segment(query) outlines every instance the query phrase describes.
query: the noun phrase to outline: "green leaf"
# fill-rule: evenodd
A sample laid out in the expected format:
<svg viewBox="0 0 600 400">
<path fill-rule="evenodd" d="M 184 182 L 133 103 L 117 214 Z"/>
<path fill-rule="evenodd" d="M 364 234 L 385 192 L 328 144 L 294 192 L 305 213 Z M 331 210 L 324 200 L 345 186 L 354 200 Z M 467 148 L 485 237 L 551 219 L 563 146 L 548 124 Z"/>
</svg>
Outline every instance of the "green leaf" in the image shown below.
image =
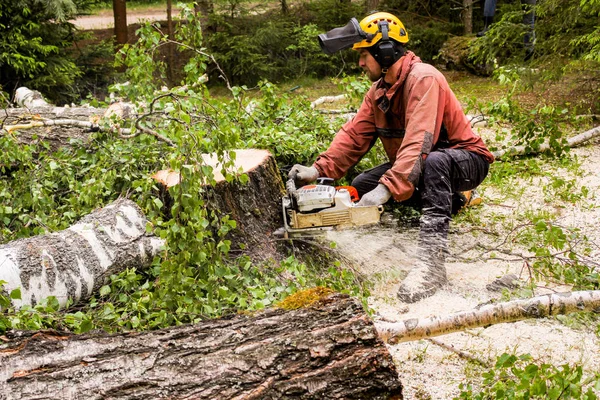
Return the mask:
<svg viewBox="0 0 600 400">
<path fill-rule="evenodd" d="M 16 288 L 10 292 L 10 298 L 16 300 L 21 300 L 21 292 L 20 288 Z"/>
<path fill-rule="evenodd" d="M 93 325 L 92 321 L 88 319 L 84 319 L 81 323 L 78 330 L 80 334 L 81 333 L 85 333 L 88 332 L 93 329 Z"/>
<path fill-rule="evenodd" d="M 107 285 L 105 285 L 101 287 L 99 292 L 101 296 L 106 296 L 112 292 L 111 287 Z"/>
</svg>

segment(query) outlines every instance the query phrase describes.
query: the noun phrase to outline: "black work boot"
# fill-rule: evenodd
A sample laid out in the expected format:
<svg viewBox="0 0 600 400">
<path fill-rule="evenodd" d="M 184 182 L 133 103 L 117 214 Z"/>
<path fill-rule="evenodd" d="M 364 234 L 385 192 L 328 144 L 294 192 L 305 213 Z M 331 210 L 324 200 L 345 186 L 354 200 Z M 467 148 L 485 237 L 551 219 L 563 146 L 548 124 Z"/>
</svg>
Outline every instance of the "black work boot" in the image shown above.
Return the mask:
<svg viewBox="0 0 600 400">
<path fill-rule="evenodd" d="M 447 250 L 447 239 L 449 224 L 449 218 L 445 216 L 439 216 L 433 217 L 424 215 L 421 224 L 416 260 L 415 264 L 402 283 L 397 293 L 398 298 L 405 303 L 413 303 L 434 294 L 437 290 L 448 282 L 444 264 Z"/>
<path fill-rule="evenodd" d="M 484 17 L 484 29 L 476 34 L 477 37 L 481 37 L 485 35 L 485 34 L 489 29 L 490 26 L 493 22 L 493 17 Z"/>
</svg>

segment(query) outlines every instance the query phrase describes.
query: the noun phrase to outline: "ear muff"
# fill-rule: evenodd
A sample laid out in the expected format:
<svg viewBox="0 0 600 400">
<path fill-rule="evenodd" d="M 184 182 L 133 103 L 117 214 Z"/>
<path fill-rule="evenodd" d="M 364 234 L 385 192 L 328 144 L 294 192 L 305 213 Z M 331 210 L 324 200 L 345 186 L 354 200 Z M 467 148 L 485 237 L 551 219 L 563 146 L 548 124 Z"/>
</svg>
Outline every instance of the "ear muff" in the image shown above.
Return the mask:
<svg viewBox="0 0 600 400">
<path fill-rule="evenodd" d="M 382 69 L 386 70 L 394 64 L 403 54 L 402 47 L 395 44 L 394 41 L 389 38 L 389 26 L 388 21 L 378 21 L 378 30 L 382 35 L 381 40 L 369 49 L 371 53 Z"/>
</svg>

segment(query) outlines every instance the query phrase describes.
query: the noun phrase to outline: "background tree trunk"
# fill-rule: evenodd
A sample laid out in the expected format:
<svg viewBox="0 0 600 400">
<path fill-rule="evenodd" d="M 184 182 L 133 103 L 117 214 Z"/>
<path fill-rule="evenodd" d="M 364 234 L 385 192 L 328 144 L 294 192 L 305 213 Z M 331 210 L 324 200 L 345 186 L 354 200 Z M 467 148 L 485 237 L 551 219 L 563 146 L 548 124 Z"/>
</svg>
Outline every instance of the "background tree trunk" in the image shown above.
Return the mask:
<svg viewBox="0 0 600 400">
<path fill-rule="evenodd" d="M 143 213 L 135 203 L 126 199 L 120 199 L 115 202 L 88 215 L 78 223 L 63 231 L 29 238 L 16 240 L 0 246 L 0 280 L 6 281 L 5 288 L 8 292 L 21 288 L 21 299 L 12 299 L 13 306 L 33 305 L 50 296 L 55 296 L 61 305 L 65 306 L 68 298 L 78 300 L 90 296 L 94 290 L 103 284 L 104 277 L 123 270 L 127 267 L 148 265 L 164 243 L 161 239 L 146 235 L 145 229 L 147 221 Z"/>
<path fill-rule="evenodd" d="M 281 10 L 283 15 L 288 15 L 289 11 L 288 4 L 287 5 L 287 0 L 280 0 L 281 2 Z"/>
<path fill-rule="evenodd" d="M 169 85 L 172 85 L 174 81 L 174 43 L 168 43 L 168 58 L 167 63 L 168 67 L 167 72 L 168 75 L 167 78 Z M 169 40 L 173 41 L 175 40 L 174 36 L 172 16 L 172 0 L 167 0 L 167 31 Z"/>
<path fill-rule="evenodd" d="M 128 39 L 127 21 L 126 0 L 113 0 L 113 7 L 115 31 L 115 35 L 117 44 L 122 45 L 127 43 Z"/>
<path fill-rule="evenodd" d="M 200 14 L 200 20 L 201 26 L 203 31 L 211 32 L 215 32 L 215 27 L 210 24 L 210 17 L 214 12 L 214 3 L 210 0 L 199 0 L 195 3 L 194 8 L 195 12 Z"/>
<path fill-rule="evenodd" d="M 402 388 L 395 366 L 387 349 L 378 337 L 372 323 L 357 301 L 344 295 L 333 295 L 309 307 L 287 312 L 280 309 L 270 310 L 254 316 L 237 316 L 155 331 L 112 335 L 100 334 L 80 336 L 53 332 L 41 332 L 0 344 L 0 391 L 6 399 L 144 399 L 171 398 L 218 399 L 402 399 Z"/>
<path fill-rule="evenodd" d="M 472 34 L 473 30 L 473 0 L 463 0 L 463 9 L 462 16 L 464 28 L 464 35 L 468 35 Z"/>
<path fill-rule="evenodd" d="M 366 0 L 366 12 L 368 13 L 372 11 L 378 10 L 379 5 L 380 1 L 378 0 Z"/>
</svg>

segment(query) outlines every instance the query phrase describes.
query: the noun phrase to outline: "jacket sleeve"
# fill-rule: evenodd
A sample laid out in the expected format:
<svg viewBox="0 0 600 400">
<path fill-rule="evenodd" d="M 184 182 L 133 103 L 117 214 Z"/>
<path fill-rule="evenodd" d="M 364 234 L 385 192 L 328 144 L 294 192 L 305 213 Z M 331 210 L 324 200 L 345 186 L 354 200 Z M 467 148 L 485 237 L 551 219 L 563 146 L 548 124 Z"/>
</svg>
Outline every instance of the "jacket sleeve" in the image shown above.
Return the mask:
<svg viewBox="0 0 600 400">
<path fill-rule="evenodd" d="M 392 167 L 380 178 L 380 182 L 388 188 L 396 201 L 402 201 L 411 197 L 418 183 L 422 170 L 424 158 L 432 149 L 434 142 L 435 132 L 439 132 L 443 116 L 439 114 L 443 107 L 438 107 L 441 100 L 440 87 L 435 77 L 427 75 L 416 79 L 412 87 L 408 87 L 405 118 L 406 124 L 405 136 L 396 155 L 396 159 Z"/>
<path fill-rule="evenodd" d="M 324 176 L 335 179 L 339 179 L 344 176 L 349 169 L 354 165 L 359 162 L 362 157 L 372 146 L 377 137 L 375 133 L 375 127 L 372 100 L 373 87 L 365 97 L 362 104 L 355 117 L 350 121 L 343 125 L 326 151 L 318 156 L 313 166 L 318 170 L 320 176 Z"/>
</svg>

